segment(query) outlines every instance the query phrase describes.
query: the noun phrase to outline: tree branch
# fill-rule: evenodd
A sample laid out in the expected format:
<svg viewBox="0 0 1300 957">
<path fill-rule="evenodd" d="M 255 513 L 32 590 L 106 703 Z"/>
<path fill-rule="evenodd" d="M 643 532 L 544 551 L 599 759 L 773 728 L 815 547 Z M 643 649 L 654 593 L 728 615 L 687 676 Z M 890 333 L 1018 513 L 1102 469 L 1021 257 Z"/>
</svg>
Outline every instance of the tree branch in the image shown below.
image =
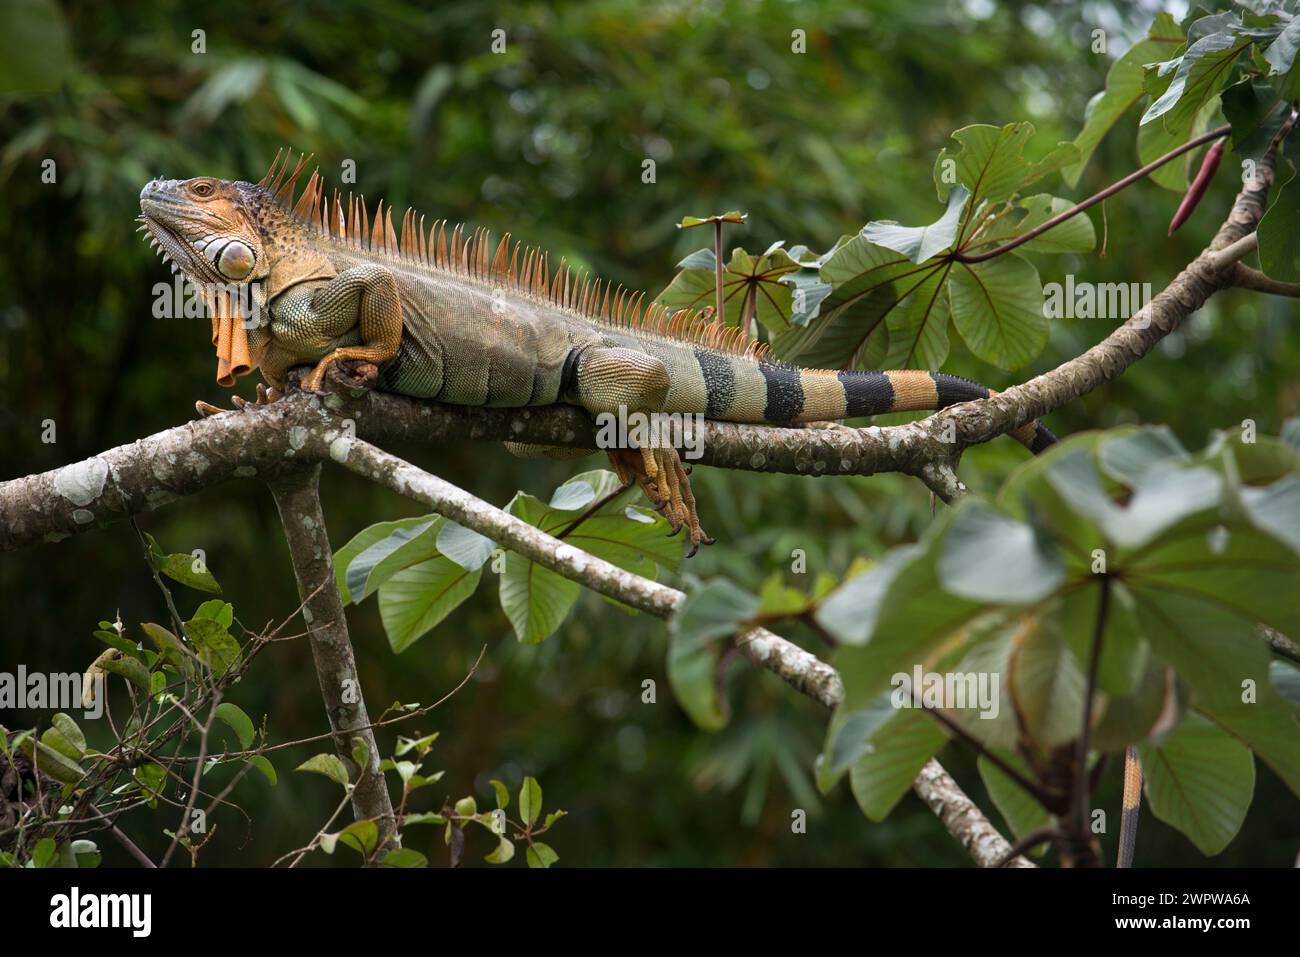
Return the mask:
<svg viewBox="0 0 1300 957">
<path fill-rule="evenodd" d="M 299 593 L 303 602 L 302 616 L 310 632 L 310 643 L 336 751 L 348 771 L 352 786 L 351 801 L 356 819 L 372 819 L 380 830 L 380 846 L 392 843 L 396 822 L 385 780 L 379 769 L 379 752 L 362 692 L 334 570 L 331 550 L 318 495 L 319 465 L 311 465 L 268 481 L 279 512 L 294 568 Z M 367 750 L 366 763 L 359 767 L 352 754 L 354 737 L 362 740 Z"/>
<path fill-rule="evenodd" d="M 686 596 L 683 592 L 636 575 L 563 542 L 455 486 L 365 442 L 354 441 L 335 458 L 346 468 L 384 485 L 481 534 L 547 568 L 590 589 L 661 618 L 668 618 Z M 932 758 L 912 787 L 981 866 L 994 866 L 1012 849 L 977 807 Z M 842 682 L 834 669 L 811 654 L 765 628 L 755 628 L 737 637 L 734 645 L 751 662 L 774 672 L 797 690 L 833 709 L 843 698 Z"/>
</svg>

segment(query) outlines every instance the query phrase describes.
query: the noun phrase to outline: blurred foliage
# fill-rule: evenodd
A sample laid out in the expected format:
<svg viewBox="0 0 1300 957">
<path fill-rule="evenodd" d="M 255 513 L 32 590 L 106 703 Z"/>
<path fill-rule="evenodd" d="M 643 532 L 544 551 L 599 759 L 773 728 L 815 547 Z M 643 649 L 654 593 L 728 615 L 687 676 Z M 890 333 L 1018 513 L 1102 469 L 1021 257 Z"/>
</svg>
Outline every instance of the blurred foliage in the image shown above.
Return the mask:
<svg viewBox="0 0 1300 957">
<path fill-rule="evenodd" d="M 413 2 L 234 4 L 214 10 L 174 2 L 99 4 L 12 0 L 4 11 L 0 115 L 0 425 L 5 437 L 0 479 L 48 469 L 190 419 L 193 400 L 227 401 L 214 382 L 206 329 L 151 317 L 154 284 L 170 278 L 134 233 L 138 189 L 154 174 L 257 179 L 282 145 L 314 152 L 332 183 L 349 159 L 365 195 L 510 232 L 623 283 L 655 292 L 701 239 L 673 228 L 686 215 L 735 208 L 750 216 L 727 237 L 756 253 L 778 239 L 822 251 L 872 218 L 919 224 L 936 218 L 933 161 L 958 126 L 1031 120 L 1037 129 L 1025 152 L 1036 157 L 1075 134 L 1114 57 L 1143 35 L 1155 9 L 1144 3 L 863 0 L 666 2 L 607 0 L 556 6 L 451 1 L 428 11 Z M 533 774 L 566 810 L 565 864 L 967 864 L 965 855 L 913 796 L 884 824 L 866 823 L 845 786 L 820 799 L 810 782 L 827 715 L 768 675 L 737 664 L 729 671 L 734 720 L 716 737 L 698 732 L 667 693 L 664 626 L 584 594 L 561 632 L 540 646 L 518 645 L 491 589 L 486 587 L 396 661 L 371 604 L 348 611 L 365 691 L 374 711 L 393 701 L 433 701 L 458 683 L 485 645 L 488 653 L 473 680 L 420 730 L 455 730 L 441 764 L 488 802 L 493 777 L 513 788 Z M 1300 367 L 1292 304 L 1240 293 L 1218 297 L 1127 376 L 1051 417 L 1059 434 L 1128 422 L 1165 422 L 1192 448 L 1211 430 L 1251 418 L 1272 435 L 1300 404 Z M 909 477 L 813 479 L 696 470 L 703 522 L 720 543 L 690 561 L 689 575 L 726 575 L 751 590 L 803 548 L 811 575 L 913 538 L 932 521 L 929 494 Z M 129 527 L 122 525 L 0 558 L 0 591 L 7 611 L 2 666 L 79 670 L 99 651 L 89 633 L 118 609 L 129 624 L 158 618 L 157 597 Z M 141 519 L 167 552 L 200 549 L 251 629 L 290 614 L 298 601 L 271 497 L 252 481 L 229 484 Z M 1237 186 L 1225 168 L 1191 222 L 1170 240 L 1164 230 L 1179 197 L 1146 182 L 1111 199 L 1093 217 L 1102 254 L 1034 257 L 1044 283 L 1075 273 L 1100 282 L 1167 282 L 1209 239 Z M 243 797 L 251 825 L 235 814 L 205 855 L 207 863 L 267 864 L 280 848 L 304 844 L 331 810 L 333 795 L 282 775 L 280 786 Z M 234 692 L 240 705 L 282 740 L 319 734 L 325 722 L 306 644 L 277 644 Z M 543 497 L 589 463 L 520 462 L 493 445 L 392 450 L 501 505 L 519 488 Z M 336 545 L 375 520 L 418 514 L 416 506 L 337 470 L 326 470 L 321 494 Z M 945 369 L 1000 388 L 1080 352 L 1110 331 L 1107 321 L 1056 320 L 1046 350 L 1013 377 L 974 360 L 955 337 Z M 1215 864 L 1289 864 L 1298 832 L 1292 816 L 1255 814 Z M 1137 166 L 1136 122 L 1128 121 L 1102 142 L 1075 192 L 1054 180 L 1056 194 L 1080 198 Z M 976 491 L 995 488 L 1024 452 L 1006 440 L 969 453 L 961 474 Z M 1206 863 L 1178 834 L 1145 819 L 1137 859 L 1173 865 Z M 990 807 L 970 755 L 949 747 L 939 756 L 975 798 Z M 1257 806 L 1284 800 L 1285 788 L 1261 766 Z M 1118 818 L 1119 769 L 1110 770 L 1097 799 Z M 791 809 L 808 810 L 808 834 L 791 834 Z M 276 758 L 282 772 L 311 756 L 306 748 Z M 817 636 L 791 628 L 787 635 L 820 652 Z M 657 683 L 658 704 L 641 703 L 645 679 Z M 807 53 L 790 52 L 794 29 L 806 31 Z M 641 183 L 644 159 L 657 161 L 656 183 Z M 1106 31 L 1108 52 L 1093 53 L 1093 29 Z M 205 30 L 206 53 L 192 53 L 192 30 Z M 157 832 L 139 838 L 147 852 L 166 845 Z M 505 30 L 505 53 L 491 53 L 493 30 Z M 104 846 L 106 864 L 126 862 L 115 845 Z M 43 161 L 54 160 L 55 183 L 42 181 Z"/>
</svg>

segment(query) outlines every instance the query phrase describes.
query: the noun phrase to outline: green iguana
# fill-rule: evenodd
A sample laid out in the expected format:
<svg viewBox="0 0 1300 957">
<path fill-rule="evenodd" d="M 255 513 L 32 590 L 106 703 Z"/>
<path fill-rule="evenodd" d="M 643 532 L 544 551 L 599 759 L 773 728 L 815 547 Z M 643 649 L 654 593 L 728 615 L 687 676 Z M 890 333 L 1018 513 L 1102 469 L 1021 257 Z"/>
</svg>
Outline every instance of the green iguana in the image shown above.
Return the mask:
<svg viewBox="0 0 1300 957">
<path fill-rule="evenodd" d="M 316 391 L 333 362 L 356 381 L 390 392 L 462 405 L 512 407 L 570 403 L 594 413 L 690 413 L 721 421 L 791 425 L 902 411 L 938 409 L 991 394 L 975 382 L 938 372 L 809 370 L 771 359 L 765 346 L 703 312 L 675 311 L 560 266 L 552 272 L 547 256 L 503 237 L 493 250 L 485 229 L 468 233 L 439 221 L 428 231 L 410 209 L 402 217 L 400 237 L 381 201 L 371 222 L 363 199 L 326 198 L 322 179 L 315 171 L 296 200 L 295 184 L 309 162 L 277 158 L 259 184 L 204 178 L 150 181 L 141 192 L 142 221 L 162 255 L 201 291 L 211 311 L 220 385 L 259 367 L 274 394 L 283 390 L 290 367 L 313 364 L 302 386 Z M 708 538 L 699 523 L 686 472 L 675 448 L 606 449 L 623 481 L 635 480 L 676 531 L 688 527 L 693 551 Z M 1036 454 L 1056 439 L 1043 425 L 1030 422 L 1013 435 Z M 241 307 L 230 289 L 251 294 L 256 309 Z"/>
</svg>

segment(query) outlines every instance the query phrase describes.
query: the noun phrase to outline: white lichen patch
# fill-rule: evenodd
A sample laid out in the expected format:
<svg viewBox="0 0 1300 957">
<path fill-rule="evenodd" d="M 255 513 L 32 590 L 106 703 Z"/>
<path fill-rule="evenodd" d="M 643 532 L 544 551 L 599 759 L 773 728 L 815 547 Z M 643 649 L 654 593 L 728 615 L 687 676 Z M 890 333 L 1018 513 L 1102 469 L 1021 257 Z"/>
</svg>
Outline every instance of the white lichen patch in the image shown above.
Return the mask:
<svg viewBox="0 0 1300 957">
<path fill-rule="evenodd" d="M 353 437 L 349 434 L 345 432 L 332 440 L 329 444 L 329 455 L 335 462 L 344 463 L 347 461 L 353 445 Z"/>
<path fill-rule="evenodd" d="M 79 524 L 88 524 L 94 522 L 94 514 L 89 510 L 82 508 L 77 508 L 72 513 L 72 517 L 75 522 Z"/>
<path fill-rule="evenodd" d="M 189 469 L 193 471 L 196 476 L 201 476 L 210 466 L 209 460 L 201 454 L 195 451 L 190 451 L 185 455 L 184 465 Z"/>
<path fill-rule="evenodd" d="M 562 544 L 555 552 L 556 563 L 569 564 L 579 574 L 586 570 L 588 562 L 586 553 L 569 544 Z"/>
<path fill-rule="evenodd" d="M 233 472 L 233 476 L 239 478 L 250 478 L 256 476 L 257 470 L 255 467 L 247 465 L 240 465 L 235 468 Z"/>
<path fill-rule="evenodd" d="M 78 506 L 84 506 L 92 502 L 102 494 L 109 472 L 109 466 L 104 459 L 96 457 L 67 466 L 56 474 L 54 481 L 54 490 L 60 495 Z"/>
<path fill-rule="evenodd" d="M 762 468 L 766 461 L 766 456 L 760 452 L 755 452 L 750 459 L 751 468 L 758 469 Z"/>
<path fill-rule="evenodd" d="M 302 609 L 302 616 L 305 623 L 310 626 L 314 622 L 314 617 L 309 607 L 304 606 Z"/>
<path fill-rule="evenodd" d="M 343 399 L 338 395 L 331 393 L 325 400 L 325 406 L 330 409 L 336 410 L 342 408 L 344 405 Z"/>
<path fill-rule="evenodd" d="M 309 435 L 308 429 L 302 426 L 293 426 L 289 431 L 289 443 L 290 449 L 296 452 L 304 448 L 307 442 Z"/>
<path fill-rule="evenodd" d="M 753 654 L 761 660 L 765 661 L 772 655 L 773 649 L 773 643 L 766 637 L 761 635 L 757 635 L 745 641 L 746 646 L 751 650 Z"/>
</svg>

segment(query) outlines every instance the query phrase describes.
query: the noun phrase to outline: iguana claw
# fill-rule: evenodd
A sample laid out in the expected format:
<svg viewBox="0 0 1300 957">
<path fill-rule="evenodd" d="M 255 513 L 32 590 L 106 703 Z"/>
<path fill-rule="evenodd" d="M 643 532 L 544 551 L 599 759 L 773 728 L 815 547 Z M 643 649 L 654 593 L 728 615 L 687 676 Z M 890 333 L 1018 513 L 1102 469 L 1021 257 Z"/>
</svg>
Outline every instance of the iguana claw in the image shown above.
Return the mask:
<svg viewBox="0 0 1300 957">
<path fill-rule="evenodd" d="M 268 405 L 282 397 L 283 393 L 276 389 L 267 387 L 259 382 L 256 387 L 256 398 L 252 404 L 238 395 L 231 396 L 231 401 L 236 410 L 242 411 L 251 405 L 257 407 Z M 228 411 L 202 400 L 197 400 L 194 406 L 201 416 L 207 417 Z"/>
<path fill-rule="evenodd" d="M 654 508 L 668 519 L 670 526 L 669 535 L 675 535 L 685 527 L 689 532 L 691 545 L 687 558 L 695 554 L 701 544 L 711 544 L 715 541 L 705 533 L 699 522 L 695 499 L 689 484 L 688 474 L 676 450 L 670 447 L 621 450 L 610 450 L 609 455 L 621 480 L 625 482 L 635 480 L 647 497 Z"/>
</svg>

